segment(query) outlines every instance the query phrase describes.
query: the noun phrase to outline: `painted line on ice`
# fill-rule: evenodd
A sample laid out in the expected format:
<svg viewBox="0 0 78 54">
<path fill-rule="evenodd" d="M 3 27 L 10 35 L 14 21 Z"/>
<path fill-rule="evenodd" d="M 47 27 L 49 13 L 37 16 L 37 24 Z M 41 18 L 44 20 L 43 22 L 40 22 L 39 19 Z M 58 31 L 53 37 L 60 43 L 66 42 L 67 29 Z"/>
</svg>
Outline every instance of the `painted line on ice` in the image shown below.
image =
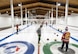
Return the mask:
<svg viewBox="0 0 78 54">
<path fill-rule="evenodd" d="M 0 38 L 0 42 L 12 36 L 18 32 L 15 32 L 1 39 Z M 27 25 L 26 27 L 18 31 L 19 32 L 25 29 L 31 25 Z"/>
<path fill-rule="evenodd" d="M 34 51 L 35 50 L 35 47 L 31 43 L 25 42 L 24 41 L 14 41 L 14 42 L 8 42 L 8 43 L 5 43 L 0 45 L 1 49 L 3 46 L 4 50 L 7 50 L 8 52 L 6 52 L 6 53 L 11 54 L 11 52 L 14 54 L 15 53 L 15 51 L 12 52 L 12 51 L 8 51 L 9 49 L 12 49 L 12 47 L 15 47 L 15 45 L 14 46 L 10 46 L 10 44 L 18 44 L 19 43 L 19 44 L 24 44 L 25 46 L 27 46 L 27 50 L 24 52 L 24 54 L 33 54 Z M 5 47 L 4 46 L 7 46 L 8 47 L 8 49 Z M 8 47 L 9 45 L 10 47 Z M 4 52 L 5 53 L 5 52 Z"/>
<path fill-rule="evenodd" d="M 59 31 L 55 28 L 50 25 L 48 26 L 59 32 L 63 34 L 63 32 Z M 75 38 L 71 36 L 71 39 L 76 40 L 74 41 L 78 42 L 78 39 Z"/>
</svg>

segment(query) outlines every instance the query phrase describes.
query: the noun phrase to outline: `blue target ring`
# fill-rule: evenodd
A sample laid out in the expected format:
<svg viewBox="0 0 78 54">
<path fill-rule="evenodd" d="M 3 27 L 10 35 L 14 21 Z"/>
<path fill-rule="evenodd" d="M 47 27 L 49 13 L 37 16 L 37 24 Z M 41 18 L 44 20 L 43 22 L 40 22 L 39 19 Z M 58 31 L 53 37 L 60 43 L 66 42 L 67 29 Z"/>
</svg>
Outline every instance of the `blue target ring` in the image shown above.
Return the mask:
<svg viewBox="0 0 78 54">
<path fill-rule="evenodd" d="M 16 51 L 11 51 L 12 48 L 16 48 L 16 46 L 11 46 L 6 48 L 5 48 L 4 52 L 8 54 L 16 53 L 14 52 Z"/>
<path fill-rule="evenodd" d="M 26 45 L 28 48 L 25 52 L 24 54 L 33 54 L 33 53 L 35 49 L 34 45 L 33 45 L 30 43 L 22 41 L 16 41 L 12 42 L 6 43 L 0 45 L 1 48 L 2 46 L 5 50 L 5 53 L 7 50 L 8 53 L 6 54 L 11 54 L 15 52 L 10 50 L 13 48 L 17 48 L 16 47 L 15 45 L 14 46 L 10 46 L 6 48 L 6 46 L 11 44 L 17 44 L 18 43 Z"/>
</svg>

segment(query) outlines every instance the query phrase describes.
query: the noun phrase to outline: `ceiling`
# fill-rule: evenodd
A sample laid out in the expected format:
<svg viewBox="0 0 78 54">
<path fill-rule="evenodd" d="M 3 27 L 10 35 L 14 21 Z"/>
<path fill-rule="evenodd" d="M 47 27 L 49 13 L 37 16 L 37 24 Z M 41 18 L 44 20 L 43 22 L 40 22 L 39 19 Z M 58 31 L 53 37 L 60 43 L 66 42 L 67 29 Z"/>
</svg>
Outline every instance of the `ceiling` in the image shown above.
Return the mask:
<svg viewBox="0 0 78 54">
<path fill-rule="evenodd" d="M 53 7 L 53 15 L 55 18 L 56 14 L 56 2 L 62 3 L 61 4 L 61 6 L 59 6 L 58 13 L 59 13 L 58 16 L 64 16 L 65 14 L 65 6 L 66 0 L 13 0 L 14 10 L 14 15 L 20 16 L 20 7 L 17 5 L 20 3 L 22 3 L 23 11 L 23 16 L 25 16 L 25 9 L 30 10 L 28 11 L 35 15 L 44 15 L 48 12 L 52 10 Z M 7 14 L 11 15 L 10 1 L 11 0 L 0 0 L 0 13 L 3 14 L 7 13 Z M 69 0 L 69 5 L 68 12 L 69 16 L 71 13 L 78 13 L 78 0 L 71 0 L 73 1 Z M 33 12 L 34 9 L 35 12 Z M 8 10 L 8 14 L 7 12 Z"/>
</svg>

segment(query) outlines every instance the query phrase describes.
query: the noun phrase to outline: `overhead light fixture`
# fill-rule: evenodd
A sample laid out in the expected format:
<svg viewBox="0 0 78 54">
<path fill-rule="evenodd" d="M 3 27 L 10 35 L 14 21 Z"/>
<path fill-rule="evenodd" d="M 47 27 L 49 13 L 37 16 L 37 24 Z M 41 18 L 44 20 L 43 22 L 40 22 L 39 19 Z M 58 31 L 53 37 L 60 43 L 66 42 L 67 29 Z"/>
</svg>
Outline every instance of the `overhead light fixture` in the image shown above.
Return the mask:
<svg viewBox="0 0 78 54">
<path fill-rule="evenodd" d="M 61 3 L 56 4 L 59 6 L 61 6 Z"/>
<path fill-rule="evenodd" d="M 8 13 L 8 11 L 5 12 Z"/>
<path fill-rule="evenodd" d="M 28 12 L 29 14 L 29 11 Z"/>
<path fill-rule="evenodd" d="M 21 4 L 18 4 L 18 6 L 21 6 Z"/>
<path fill-rule="evenodd" d="M 36 13 L 36 10 L 34 9 L 33 8 L 32 13 Z"/>
<path fill-rule="evenodd" d="M 73 11 L 72 11 L 70 12 L 75 12 Z"/>
<path fill-rule="evenodd" d="M 16 14 L 17 16 L 19 15 L 17 14 Z"/>
</svg>

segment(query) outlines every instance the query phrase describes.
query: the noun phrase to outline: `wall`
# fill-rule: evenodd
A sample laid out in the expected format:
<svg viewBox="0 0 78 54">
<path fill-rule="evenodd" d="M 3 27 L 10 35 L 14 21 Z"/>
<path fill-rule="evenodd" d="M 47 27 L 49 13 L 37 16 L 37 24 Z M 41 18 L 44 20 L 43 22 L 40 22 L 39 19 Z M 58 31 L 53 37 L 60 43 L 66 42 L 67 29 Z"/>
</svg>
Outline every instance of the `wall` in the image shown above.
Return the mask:
<svg viewBox="0 0 78 54">
<path fill-rule="evenodd" d="M 11 16 L 10 16 L 6 14 L 2 14 L 4 15 L 0 15 L 0 28 L 8 27 L 11 26 L 12 23 Z M 19 24 L 20 23 L 20 19 L 17 18 L 19 17 L 13 17 L 15 18 L 14 22 L 15 24 Z"/>
<path fill-rule="evenodd" d="M 65 17 L 64 16 L 60 17 L 58 20 L 57 18 L 57 23 L 60 24 L 66 25 L 65 24 Z"/>
<path fill-rule="evenodd" d="M 73 14 L 68 16 L 68 20 L 67 24 L 73 26 L 77 26 L 78 28 L 78 14 Z M 58 21 L 59 24 L 64 24 L 65 26 L 65 16 L 64 18 L 63 16 L 59 18 Z"/>
<path fill-rule="evenodd" d="M 68 25 L 74 26 L 78 26 L 78 15 L 72 15 L 68 17 Z"/>
<path fill-rule="evenodd" d="M 15 19 L 14 24 L 16 25 L 17 24 L 21 24 L 21 18 L 18 18 L 17 16 L 13 18 L 15 18 L 14 21 Z"/>
</svg>

